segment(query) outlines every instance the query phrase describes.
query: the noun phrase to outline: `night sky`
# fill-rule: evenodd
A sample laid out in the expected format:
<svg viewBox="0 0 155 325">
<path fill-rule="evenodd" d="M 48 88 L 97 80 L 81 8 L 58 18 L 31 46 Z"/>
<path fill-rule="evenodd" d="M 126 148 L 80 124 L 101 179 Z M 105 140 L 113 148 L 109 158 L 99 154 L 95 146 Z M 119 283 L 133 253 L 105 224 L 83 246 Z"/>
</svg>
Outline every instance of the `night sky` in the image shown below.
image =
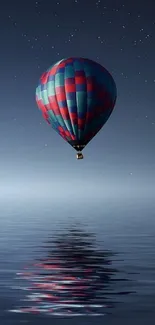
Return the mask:
<svg viewBox="0 0 155 325">
<path fill-rule="evenodd" d="M 52 0 L 32 1 L 6 0 L 1 2 L 0 15 L 0 37 L 1 41 L 0 58 L 1 73 L 0 90 L 1 97 L 0 140 L 0 198 L 5 198 L 17 196 L 23 198 L 36 196 L 50 198 L 89 196 L 100 198 L 104 196 L 152 196 L 155 182 L 155 54 L 155 0 L 142 1 L 102 0 L 98 1 L 90 0 Z M 96 137 L 90 142 L 84 151 L 85 160 L 77 161 L 75 157 L 76 152 L 44 121 L 35 101 L 35 92 L 40 76 L 49 66 L 63 58 L 72 56 L 80 56 L 92 59 L 100 63 L 109 70 L 116 82 L 118 93 L 117 103 L 111 116 L 106 124 Z"/>
</svg>

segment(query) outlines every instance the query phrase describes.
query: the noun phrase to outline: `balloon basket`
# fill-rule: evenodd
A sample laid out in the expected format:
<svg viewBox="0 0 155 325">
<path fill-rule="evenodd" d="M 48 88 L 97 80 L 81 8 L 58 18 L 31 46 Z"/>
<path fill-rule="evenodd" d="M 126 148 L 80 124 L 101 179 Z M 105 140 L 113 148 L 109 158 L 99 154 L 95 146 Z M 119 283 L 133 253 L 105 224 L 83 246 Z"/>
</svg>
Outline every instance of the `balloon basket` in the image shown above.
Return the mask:
<svg viewBox="0 0 155 325">
<path fill-rule="evenodd" d="M 77 160 L 83 159 L 84 157 L 82 153 L 80 152 L 79 151 L 76 155 Z"/>
</svg>

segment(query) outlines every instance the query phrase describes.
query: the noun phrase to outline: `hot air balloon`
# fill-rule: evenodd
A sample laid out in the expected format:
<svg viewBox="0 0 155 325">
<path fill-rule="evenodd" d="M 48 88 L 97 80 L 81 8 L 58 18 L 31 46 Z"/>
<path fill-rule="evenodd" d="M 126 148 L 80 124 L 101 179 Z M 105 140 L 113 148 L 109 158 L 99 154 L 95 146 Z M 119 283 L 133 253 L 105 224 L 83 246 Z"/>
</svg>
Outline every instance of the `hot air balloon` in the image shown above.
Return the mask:
<svg viewBox="0 0 155 325">
<path fill-rule="evenodd" d="M 63 59 L 50 67 L 40 78 L 36 91 L 36 101 L 39 108 L 42 112 L 44 118 L 60 136 L 72 146 L 77 152 L 77 159 L 82 159 L 83 157 L 82 151 L 85 147 L 104 125 L 108 119 L 112 112 L 116 102 L 117 92 L 116 85 L 113 78 L 109 72 L 102 66 L 100 64 L 89 59 L 76 57 L 72 58 Z"/>
</svg>

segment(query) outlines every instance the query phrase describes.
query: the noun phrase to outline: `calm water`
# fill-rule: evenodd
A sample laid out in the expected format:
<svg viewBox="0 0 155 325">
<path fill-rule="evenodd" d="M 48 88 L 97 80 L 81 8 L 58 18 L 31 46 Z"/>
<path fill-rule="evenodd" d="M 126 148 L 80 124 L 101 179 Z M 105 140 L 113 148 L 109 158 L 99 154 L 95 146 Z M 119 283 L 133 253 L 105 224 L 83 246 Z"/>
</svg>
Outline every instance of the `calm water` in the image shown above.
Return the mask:
<svg viewBox="0 0 155 325">
<path fill-rule="evenodd" d="M 46 321 L 46 325 L 51 324 L 74 324 L 94 324 L 128 324 L 154 324 L 155 318 L 155 220 L 154 215 L 155 207 L 155 203 L 146 199 L 126 199 L 121 202 L 110 200 L 94 203 L 82 202 L 78 208 L 76 204 L 57 202 L 50 204 L 43 202 L 22 202 L 14 203 L 10 201 L 9 205 L 1 201 L 0 216 L 0 325 L 16 325 L 24 323 L 36 325 L 41 324 Z M 114 304 L 113 308 L 109 309 L 109 314 L 101 317 L 86 317 L 58 319 L 51 316 L 39 316 L 28 314 L 19 314 L 7 312 L 9 309 L 13 309 L 21 304 L 20 299 L 24 299 L 26 292 L 17 288 L 19 281 L 16 277 L 16 272 L 21 272 L 26 265 L 32 263 L 38 258 L 42 258 L 44 254 L 43 248 L 44 242 L 58 231 L 61 232 L 64 228 L 68 228 L 78 222 L 86 231 L 95 233 L 97 249 L 109 250 L 118 254 L 115 256 L 111 257 L 112 261 L 111 267 L 116 268 L 118 272 L 117 277 L 121 279 L 128 279 L 128 281 L 114 281 L 110 283 L 110 289 L 115 294 L 113 297 Z M 135 293 L 120 295 L 120 292 L 129 292 L 128 291 Z"/>
</svg>

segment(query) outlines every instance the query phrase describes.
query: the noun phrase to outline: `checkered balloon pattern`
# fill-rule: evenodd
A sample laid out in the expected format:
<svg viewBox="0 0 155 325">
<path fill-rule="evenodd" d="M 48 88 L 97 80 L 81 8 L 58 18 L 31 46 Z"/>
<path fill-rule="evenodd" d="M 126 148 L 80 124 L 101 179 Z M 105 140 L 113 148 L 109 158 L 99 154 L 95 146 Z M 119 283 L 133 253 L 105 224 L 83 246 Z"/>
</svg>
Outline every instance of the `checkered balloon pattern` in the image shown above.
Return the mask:
<svg viewBox="0 0 155 325">
<path fill-rule="evenodd" d="M 44 119 L 71 145 L 81 145 L 85 146 L 98 132 L 105 124 L 112 112 L 115 105 L 117 94 L 116 86 L 112 77 L 108 71 L 98 63 L 86 58 L 67 58 L 58 62 L 49 68 L 40 78 L 36 91 L 36 101 L 39 108 L 42 112 Z"/>
</svg>

